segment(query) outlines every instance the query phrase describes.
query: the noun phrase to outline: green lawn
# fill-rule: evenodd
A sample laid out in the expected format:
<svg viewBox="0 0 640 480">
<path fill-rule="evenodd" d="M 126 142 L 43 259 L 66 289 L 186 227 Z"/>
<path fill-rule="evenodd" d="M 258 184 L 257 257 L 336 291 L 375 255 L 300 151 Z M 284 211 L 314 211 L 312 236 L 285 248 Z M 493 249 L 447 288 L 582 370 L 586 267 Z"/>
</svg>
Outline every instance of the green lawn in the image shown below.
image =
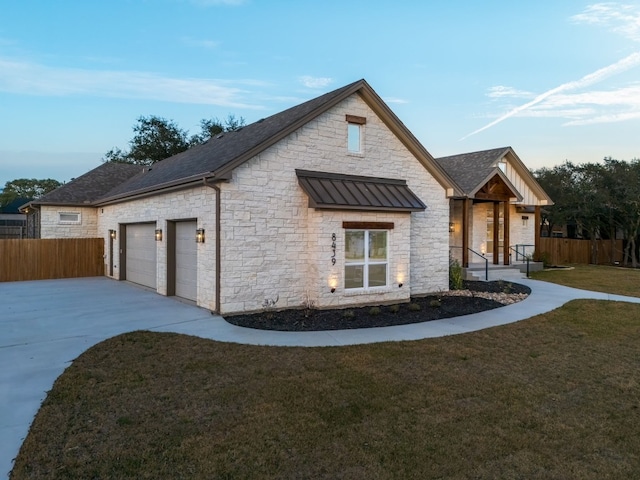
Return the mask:
<svg viewBox="0 0 640 480">
<path fill-rule="evenodd" d="M 565 269 L 549 270 L 531 273 L 532 278 L 577 288 L 622 295 L 640 297 L 640 269 L 635 270 L 627 268 L 592 265 L 574 265 L 572 269 Z"/>
<path fill-rule="evenodd" d="M 59 378 L 44 403 L 21 450 L 11 478 L 153 478 L 256 479 L 575 479 L 640 478 L 640 305 L 583 300 L 523 322 L 463 335 L 421 341 L 334 348 L 280 348 L 227 344 L 174 334 L 137 332 L 112 338 L 83 353 Z"/>
</svg>

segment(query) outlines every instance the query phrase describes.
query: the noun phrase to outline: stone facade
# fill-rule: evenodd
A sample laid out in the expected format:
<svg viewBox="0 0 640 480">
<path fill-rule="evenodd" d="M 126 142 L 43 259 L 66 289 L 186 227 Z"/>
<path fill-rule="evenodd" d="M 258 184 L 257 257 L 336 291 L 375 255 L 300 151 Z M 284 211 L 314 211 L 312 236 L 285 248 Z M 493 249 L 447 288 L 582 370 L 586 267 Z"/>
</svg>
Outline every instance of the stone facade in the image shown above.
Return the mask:
<svg viewBox="0 0 640 480">
<path fill-rule="evenodd" d="M 205 228 L 207 242 L 197 245 L 197 281 L 198 285 L 197 296 L 197 305 L 216 311 L 215 298 L 215 193 L 212 188 L 203 186 L 193 189 L 159 195 L 97 208 L 97 236 L 105 238 L 105 245 L 109 245 L 109 230 L 116 230 L 117 236 L 113 243 L 113 259 L 109 255 L 110 248 L 105 248 L 105 271 L 109 277 L 110 266 L 113 261 L 113 279 L 121 279 L 123 275 L 120 266 L 120 245 L 125 229 L 120 228 L 128 224 L 141 223 L 155 223 L 156 227 L 163 230 L 164 236 L 162 241 L 155 242 L 157 265 L 157 292 L 163 295 L 167 295 L 167 269 L 168 221 L 197 220 L 198 228 Z"/>
<path fill-rule="evenodd" d="M 40 222 L 40 238 L 94 238 L 98 236 L 97 231 L 97 213 L 95 207 L 55 206 L 49 206 L 41 205 Z M 60 214 L 79 214 L 79 223 L 62 221 L 60 219 Z"/>
<path fill-rule="evenodd" d="M 234 170 L 232 181 L 222 184 L 222 313 L 260 310 L 265 299 L 279 299 L 276 308 L 299 307 L 309 304 L 324 308 L 356 304 L 380 303 L 407 299 L 411 296 L 448 289 L 448 201 L 445 190 L 391 132 L 362 99 L 354 95 Z M 409 187 L 427 206 L 426 211 L 414 213 L 384 213 L 316 210 L 308 207 L 308 198 L 298 184 L 295 168 L 333 173 L 406 179 Z M 344 289 L 344 221 L 394 222 L 389 241 L 389 284 L 386 289 L 352 294 Z M 346 113 L 367 118 L 362 133 L 362 154 L 348 154 Z M 336 265 L 331 264 L 331 237 L 336 234 Z M 333 283 L 336 289 L 335 293 L 329 292 Z"/>
<path fill-rule="evenodd" d="M 206 242 L 197 246 L 197 305 L 224 314 L 262 310 L 265 300 L 278 300 L 274 308 L 292 308 L 310 306 L 321 308 L 408 301 L 410 297 L 448 289 L 448 239 L 449 203 L 445 190 L 358 94 L 354 94 L 234 169 L 230 180 L 216 184 L 220 191 L 220 272 L 216 275 L 216 190 L 206 185 L 82 210 L 83 234 L 105 238 L 105 272 L 114 279 L 123 279 L 121 252 L 127 224 L 149 223 L 164 231 L 164 238 L 151 246 L 156 250 L 156 290 L 162 295 L 169 291 L 168 227 L 171 221 L 193 220 L 206 231 Z M 364 212 L 349 210 L 322 210 L 309 207 L 309 199 L 298 183 L 295 169 L 313 170 L 320 172 L 406 180 L 409 188 L 427 205 L 426 210 L 417 212 Z M 342 222 L 382 222 L 394 224 L 388 231 L 387 286 L 366 290 L 345 290 L 345 230 Z M 361 153 L 348 153 L 346 114 L 367 118 L 361 127 Z M 44 215 L 43 227 L 50 236 L 80 236 L 80 226 L 48 227 L 59 208 Z M 220 305 L 216 305 L 216 280 L 220 277 Z M 117 232 L 115 240 L 109 237 L 109 229 Z M 335 233 L 335 265 L 332 260 Z"/>
</svg>

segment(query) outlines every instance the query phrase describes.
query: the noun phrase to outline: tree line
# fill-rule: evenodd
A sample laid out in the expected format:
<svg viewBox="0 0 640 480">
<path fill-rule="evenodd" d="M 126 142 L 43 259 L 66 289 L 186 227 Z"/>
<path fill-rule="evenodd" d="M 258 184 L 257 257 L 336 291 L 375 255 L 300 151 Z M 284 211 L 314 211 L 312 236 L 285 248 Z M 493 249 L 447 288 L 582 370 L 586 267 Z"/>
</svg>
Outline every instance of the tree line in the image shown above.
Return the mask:
<svg viewBox="0 0 640 480">
<path fill-rule="evenodd" d="M 554 226 L 569 226 L 569 237 L 591 239 L 595 256 L 596 239 L 615 239 L 618 232 L 622 235 L 624 248 L 623 255 L 625 265 L 638 266 L 640 235 L 640 159 L 622 161 L 607 157 L 600 163 L 575 164 L 569 161 L 551 168 L 542 168 L 532 173 L 556 204 L 543 208 L 541 229 L 551 236 Z"/>
</svg>

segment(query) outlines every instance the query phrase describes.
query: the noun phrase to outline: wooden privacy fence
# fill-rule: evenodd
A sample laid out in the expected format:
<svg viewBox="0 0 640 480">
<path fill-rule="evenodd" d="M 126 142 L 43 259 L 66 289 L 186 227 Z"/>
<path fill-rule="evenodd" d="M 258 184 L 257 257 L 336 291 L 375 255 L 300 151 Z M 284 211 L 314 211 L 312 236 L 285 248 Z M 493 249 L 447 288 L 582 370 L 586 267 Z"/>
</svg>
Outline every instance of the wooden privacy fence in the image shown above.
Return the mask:
<svg viewBox="0 0 640 480">
<path fill-rule="evenodd" d="M 96 276 L 104 276 L 104 240 L 100 238 L 80 238 L 76 239 L 18 239 L 0 240 L 0 282 Z"/>
<path fill-rule="evenodd" d="M 547 263 L 551 265 L 582 264 L 592 264 L 592 241 L 588 240 L 559 238 L 548 238 L 542 237 L 540 240 L 540 257 Z M 623 245 L 622 240 L 596 240 L 597 251 L 596 264 L 611 264 L 623 261 Z"/>
</svg>

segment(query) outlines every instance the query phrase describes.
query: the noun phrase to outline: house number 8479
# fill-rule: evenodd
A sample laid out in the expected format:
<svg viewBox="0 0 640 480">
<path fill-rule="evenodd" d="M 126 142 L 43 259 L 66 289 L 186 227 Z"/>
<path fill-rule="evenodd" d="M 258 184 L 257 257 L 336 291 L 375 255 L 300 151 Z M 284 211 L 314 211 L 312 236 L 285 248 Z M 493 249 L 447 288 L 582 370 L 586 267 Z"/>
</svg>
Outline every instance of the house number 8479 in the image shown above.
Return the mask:
<svg viewBox="0 0 640 480">
<path fill-rule="evenodd" d="M 331 237 L 332 242 L 331 246 L 332 250 L 332 255 L 331 259 L 332 265 L 335 265 L 336 263 L 336 235 L 334 232 Z"/>
</svg>

